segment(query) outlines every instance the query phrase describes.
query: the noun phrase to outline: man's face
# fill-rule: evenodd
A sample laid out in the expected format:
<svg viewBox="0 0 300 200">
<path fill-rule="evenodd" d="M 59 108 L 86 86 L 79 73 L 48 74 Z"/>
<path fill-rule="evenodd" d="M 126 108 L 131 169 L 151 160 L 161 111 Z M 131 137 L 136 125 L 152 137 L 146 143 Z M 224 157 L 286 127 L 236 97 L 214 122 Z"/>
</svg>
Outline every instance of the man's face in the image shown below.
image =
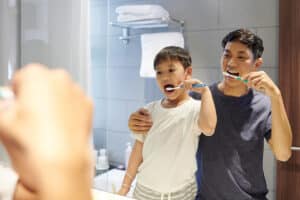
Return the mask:
<svg viewBox="0 0 300 200">
<path fill-rule="evenodd" d="M 237 76 L 245 77 L 249 72 L 255 71 L 258 66 L 257 63 L 259 59 L 254 60 L 254 56 L 251 50 L 245 45 L 239 42 L 235 41 L 231 42 L 228 42 L 225 47 L 221 58 L 221 63 L 222 69 L 224 72 L 228 72 L 230 74 Z M 224 77 L 224 83 L 231 86 L 240 86 L 244 84 L 244 83 L 238 80 L 225 76 Z"/>
<path fill-rule="evenodd" d="M 163 93 L 168 99 L 175 99 L 181 95 L 182 95 L 183 90 L 177 90 L 167 91 L 166 88 L 169 87 L 175 87 L 180 85 L 185 80 L 190 77 L 191 69 L 191 68 L 184 69 L 183 65 L 178 61 L 165 61 L 156 66 L 156 77 L 157 83 L 160 89 Z"/>
</svg>

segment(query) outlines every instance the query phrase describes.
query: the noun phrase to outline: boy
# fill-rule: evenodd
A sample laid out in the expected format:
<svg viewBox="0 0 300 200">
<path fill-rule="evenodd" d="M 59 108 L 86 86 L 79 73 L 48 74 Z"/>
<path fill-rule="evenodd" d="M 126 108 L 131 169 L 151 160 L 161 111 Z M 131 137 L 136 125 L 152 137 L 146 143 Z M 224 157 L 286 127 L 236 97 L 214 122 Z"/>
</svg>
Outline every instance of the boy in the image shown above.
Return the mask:
<svg viewBox="0 0 300 200">
<path fill-rule="evenodd" d="M 129 162 L 129 165 L 120 190 L 118 194 L 126 195 L 135 176 L 138 170 L 137 185 L 133 195 L 137 200 L 162 199 L 166 196 L 175 200 L 194 200 L 197 188 L 195 174 L 197 166 L 195 157 L 197 149 L 199 136 L 202 132 L 206 135 L 211 135 L 214 131 L 216 123 L 216 113 L 211 93 L 208 87 L 197 88 L 193 88 L 192 84 L 200 83 L 200 81 L 192 78 L 191 58 L 188 52 L 179 47 L 170 46 L 163 49 L 158 53 L 154 61 L 154 67 L 156 71 L 156 78 L 158 86 L 165 97 L 161 100 L 150 103 L 146 106 L 152 115 L 154 121 L 153 126 L 149 131 L 148 135 L 133 134 L 136 140 Z M 188 93 L 189 90 L 202 94 L 202 101 L 193 100 Z M 182 85 L 182 88 L 169 90 L 166 88 L 174 88 Z"/>
<path fill-rule="evenodd" d="M 222 42 L 223 52 L 221 59 L 222 71 L 235 76 L 239 76 L 248 81 L 248 83 L 225 76 L 223 80 L 210 86 L 217 112 L 218 120 L 214 136 L 209 138 L 205 137 L 201 137 L 197 154 L 198 168 L 198 181 L 200 185 L 199 191 L 197 199 L 206 200 L 239 200 L 243 199 L 260 200 L 265 200 L 268 191 L 263 171 L 263 160 L 264 138 L 267 140 L 277 160 L 284 161 L 288 160 L 291 154 L 290 150 L 292 138 L 291 130 L 284 106 L 282 97 L 279 89 L 266 73 L 258 70 L 262 63 L 262 54 L 264 49 L 262 40 L 256 35 L 250 31 L 245 29 L 238 29 L 225 36 Z M 150 114 L 144 110 L 141 110 L 131 115 L 129 123 L 131 130 L 137 133 L 146 132 L 151 125 Z M 200 95 L 192 95 L 196 98 L 200 98 Z"/>
</svg>

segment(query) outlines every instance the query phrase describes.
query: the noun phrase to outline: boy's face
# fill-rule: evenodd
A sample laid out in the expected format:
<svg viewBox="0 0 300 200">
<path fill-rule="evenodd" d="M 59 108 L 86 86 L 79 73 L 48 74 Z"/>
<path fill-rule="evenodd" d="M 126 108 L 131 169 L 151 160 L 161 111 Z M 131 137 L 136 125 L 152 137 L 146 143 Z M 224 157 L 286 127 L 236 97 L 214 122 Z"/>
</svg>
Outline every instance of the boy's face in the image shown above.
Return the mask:
<svg viewBox="0 0 300 200">
<path fill-rule="evenodd" d="M 175 87 L 180 85 L 185 80 L 191 78 L 192 68 L 190 67 L 184 69 L 183 65 L 178 61 L 164 61 L 166 62 L 162 62 L 157 66 L 156 67 L 156 77 L 157 83 L 159 87 L 162 92 L 168 99 L 172 100 L 176 99 L 186 91 L 182 89 L 181 89 L 169 91 L 166 90 L 167 87 Z"/>
<path fill-rule="evenodd" d="M 261 58 L 255 59 L 253 54 L 251 50 L 245 45 L 239 42 L 235 41 L 231 42 L 228 42 L 225 47 L 221 58 L 221 62 L 222 70 L 229 73 L 230 74 L 238 76 L 245 77 L 248 73 L 256 70 L 262 64 L 262 60 Z M 235 87 L 236 86 L 245 86 L 245 84 L 241 81 L 225 76 L 224 77 L 224 82 L 226 85 Z"/>
</svg>

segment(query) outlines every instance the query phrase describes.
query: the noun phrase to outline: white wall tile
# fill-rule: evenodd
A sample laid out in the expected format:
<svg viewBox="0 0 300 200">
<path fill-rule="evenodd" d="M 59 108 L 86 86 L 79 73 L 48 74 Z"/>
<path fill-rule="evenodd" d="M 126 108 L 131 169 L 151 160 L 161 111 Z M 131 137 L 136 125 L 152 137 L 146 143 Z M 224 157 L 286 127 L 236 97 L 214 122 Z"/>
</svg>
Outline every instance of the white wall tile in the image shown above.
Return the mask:
<svg viewBox="0 0 300 200">
<path fill-rule="evenodd" d="M 179 0 L 161 0 L 161 4 L 169 11 L 170 15 L 181 20 L 185 20 L 185 30 L 190 31 L 200 30 L 214 28 L 218 28 L 218 0 L 185 0 L 187 1 Z"/>
<path fill-rule="evenodd" d="M 128 125 L 127 127 L 128 121 L 127 106 L 127 102 L 123 100 L 114 100 L 110 99 L 107 103 L 107 114 L 105 117 L 107 118 L 107 122 L 106 126 L 108 130 L 119 131 L 128 131 Z"/>
<path fill-rule="evenodd" d="M 274 27 L 272 28 L 259 28 L 257 32 L 257 33 L 263 40 L 264 45 L 265 49 L 263 54 L 263 58 L 264 62 L 263 66 L 278 66 L 278 54 L 279 38 L 278 27 Z"/>
<path fill-rule="evenodd" d="M 131 142 L 133 146 L 133 140 L 129 132 L 127 133 L 121 133 L 112 131 L 108 131 L 107 134 L 107 144 L 109 159 L 110 162 L 114 164 L 118 163 L 119 164 L 124 164 L 125 154 L 126 144 L 127 142 Z"/>
<path fill-rule="evenodd" d="M 205 83 L 207 84 L 211 84 L 216 82 L 222 80 L 221 77 L 222 79 L 221 69 L 217 68 L 198 68 L 193 70 L 193 77 L 199 79 Z"/>
<path fill-rule="evenodd" d="M 119 39 L 119 36 L 110 36 L 108 39 L 108 46 L 107 50 L 108 58 L 108 64 L 109 68 L 117 66 L 125 67 L 123 66 L 132 67 L 139 67 L 141 62 L 141 49 L 140 38 L 138 37 L 131 39 L 129 43 L 128 44 L 124 44 L 122 40 Z"/>
<path fill-rule="evenodd" d="M 107 111 L 107 103 L 106 99 L 101 99 L 95 98 L 94 101 L 94 108 L 93 127 L 96 128 L 102 128 L 106 129 Z"/>
<path fill-rule="evenodd" d="M 276 163 L 275 159 L 271 150 L 265 150 L 264 153 L 264 163 L 263 161 L 264 173 L 266 178 L 268 189 L 271 191 L 276 189 Z"/>
<path fill-rule="evenodd" d="M 94 149 L 99 150 L 101 148 L 107 148 L 107 140 L 106 138 L 107 134 L 105 129 L 95 128 L 94 130 L 93 128 Z"/>
<path fill-rule="evenodd" d="M 93 67 L 92 72 L 92 85 L 93 97 L 96 98 L 106 98 L 107 96 L 107 92 L 106 94 L 107 88 L 106 70 L 106 68 L 101 68 Z"/>
<path fill-rule="evenodd" d="M 278 67 L 261 67 L 261 70 L 265 71 L 276 84 L 278 84 Z"/>
<path fill-rule="evenodd" d="M 190 52 L 192 57 L 193 67 L 196 68 L 209 67 L 213 66 L 215 67 L 220 66 L 220 57 L 222 49 L 221 46 L 221 42 L 222 36 L 219 31 L 202 31 L 198 32 L 188 32 L 186 35 L 188 48 Z"/>
<path fill-rule="evenodd" d="M 253 27 L 272 26 L 276 26 L 279 24 L 278 19 L 278 0 L 254 0 L 248 1 L 250 0 L 220 0 L 220 28 L 239 27 Z"/>
<path fill-rule="evenodd" d="M 109 98 L 127 99 L 132 100 L 144 100 L 144 79 L 140 78 L 139 75 L 139 70 L 130 68 L 123 67 L 125 68 L 117 68 L 107 69 L 107 94 Z"/>
<path fill-rule="evenodd" d="M 106 3 L 100 4 L 102 3 L 92 3 L 90 7 L 90 17 L 91 21 L 90 22 L 91 35 L 98 35 L 102 36 L 107 35 L 107 29 L 109 25 L 108 21 L 107 10 L 107 5 Z"/>
</svg>

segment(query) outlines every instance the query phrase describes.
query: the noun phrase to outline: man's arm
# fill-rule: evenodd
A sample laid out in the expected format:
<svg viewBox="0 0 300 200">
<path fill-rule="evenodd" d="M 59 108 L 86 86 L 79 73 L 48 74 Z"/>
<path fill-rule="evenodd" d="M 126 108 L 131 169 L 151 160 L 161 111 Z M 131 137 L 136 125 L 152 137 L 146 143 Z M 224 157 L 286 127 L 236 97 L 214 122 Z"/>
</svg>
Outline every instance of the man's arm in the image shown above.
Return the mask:
<svg viewBox="0 0 300 200">
<path fill-rule="evenodd" d="M 286 112 L 281 94 L 279 90 L 277 90 L 271 98 L 272 120 L 272 132 L 271 137 L 269 140 L 269 144 L 272 150 L 275 155 L 277 160 L 283 161 L 287 161 L 290 158 L 291 154 L 292 137 L 292 133 L 288 118 Z"/>
<path fill-rule="evenodd" d="M 291 154 L 292 136 L 292 132 L 291 128 L 286 112 L 280 90 L 276 85 L 265 72 L 261 71 L 253 72 L 249 74 L 247 79 L 249 80 L 248 86 L 249 86 L 259 91 L 263 92 L 270 97 L 271 102 L 272 122 L 272 132 L 271 137 L 269 140 L 269 144 L 277 160 L 286 161 L 290 158 Z"/>
</svg>

